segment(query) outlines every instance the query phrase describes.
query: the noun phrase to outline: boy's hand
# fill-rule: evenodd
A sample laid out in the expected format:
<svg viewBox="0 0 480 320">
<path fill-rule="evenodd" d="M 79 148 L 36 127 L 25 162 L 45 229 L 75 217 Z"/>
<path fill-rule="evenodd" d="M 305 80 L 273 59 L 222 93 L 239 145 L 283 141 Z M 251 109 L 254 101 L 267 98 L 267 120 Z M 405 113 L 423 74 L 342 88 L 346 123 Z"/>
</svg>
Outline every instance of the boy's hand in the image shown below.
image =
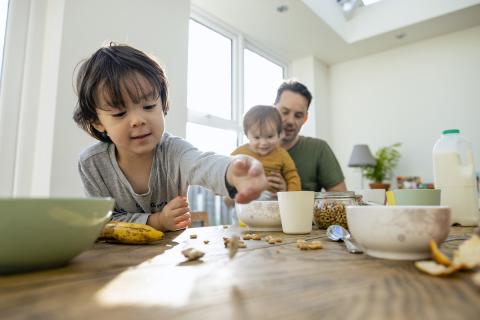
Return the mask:
<svg viewBox="0 0 480 320">
<path fill-rule="evenodd" d="M 228 167 L 226 176 L 228 184 L 235 187 L 238 190 L 234 200 L 239 203 L 247 203 L 258 198 L 263 191 L 267 189 L 268 183 L 264 173 L 263 167 L 261 163 L 252 157 L 244 155 L 237 155 Z"/>
<path fill-rule="evenodd" d="M 182 196 L 177 196 L 165 205 L 161 212 L 157 212 L 150 215 L 147 221 L 147 224 L 153 227 L 162 231 L 173 231 L 185 228 L 191 225 L 190 209 L 188 205 L 187 198 Z"/>
</svg>

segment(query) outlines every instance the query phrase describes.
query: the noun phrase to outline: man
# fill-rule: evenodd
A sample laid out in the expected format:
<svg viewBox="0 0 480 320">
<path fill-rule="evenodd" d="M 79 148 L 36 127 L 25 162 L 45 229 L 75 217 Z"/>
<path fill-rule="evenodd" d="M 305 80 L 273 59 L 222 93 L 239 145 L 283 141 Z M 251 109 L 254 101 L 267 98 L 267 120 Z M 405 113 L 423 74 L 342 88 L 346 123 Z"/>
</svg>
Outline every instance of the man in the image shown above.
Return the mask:
<svg viewBox="0 0 480 320">
<path fill-rule="evenodd" d="M 275 102 L 275 106 L 279 111 L 282 117 L 284 134 L 281 141 L 281 146 L 287 150 L 294 161 L 301 179 L 302 190 L 316 191 L 316 192 L 324 190 L 331 192 L 338 192 L 347 191 L 346 186 L 341 168 L 334 154 L 326 142 L 320 139 L 309 137 L 300 136 L 299 132 L 308 119 L 308 109 L 312 99 L 312 96 L 308 89 L 302 83 L 292 80 L 286 80 L 278 89 Z M 286 185 L 284 179 L 279 174 L 267 177 L 271 187 L 280 191 L 286 191 Z"/>
</svg>

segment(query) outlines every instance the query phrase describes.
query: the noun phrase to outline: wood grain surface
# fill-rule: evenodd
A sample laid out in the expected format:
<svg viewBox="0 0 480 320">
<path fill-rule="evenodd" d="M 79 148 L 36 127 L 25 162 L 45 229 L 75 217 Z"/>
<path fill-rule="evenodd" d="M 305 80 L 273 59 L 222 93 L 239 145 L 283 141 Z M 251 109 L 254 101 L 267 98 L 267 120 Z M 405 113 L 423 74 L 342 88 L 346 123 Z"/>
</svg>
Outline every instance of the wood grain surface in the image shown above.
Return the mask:
<svg viewBox="0 0 480 320">
<path fill-rule="evenodd" d="M 0 319 L 241 319 L 480 319 L 480 287 L 475 286 L 471 279 L 473 273 L 463 272 L 447 278 L 431 277 L 416 270 L 413 262 L 376 259 L 362 254 L 349 254 L 342 243 L 327 241 L 324 230 L 315 230 L 307 236 L 291 236 L 280 232 L 258 233 L 264 236 L 268 234 L 284 239 L 282 243 L 271 245 L 264 241 L 246 240 L 247 248 L 239 250 L 234 259 L 230 260 L 222 238 L 230 235 L 230 229 L 218 226 L 188 229 L 182 232 L 168 233 L 165 239 L 154 244 L 140 246 L 98 243 L 62 268 L 0 277 Z M 296 246 L 296 239 L 321 239 L 325 248 L 320 250 L 300 251 Z M 186 262 L 181 251 L 189 246 L 206 252 L 200 261 Z M 441 249 L 449 255 L 462 241 L 451 241 L 443 244 Z M 451 235 L 471 235 L 472 228 L 452 227 Z M 192 233 L 197 235 L 197 239 L 189 239 Z M 202 240 L 210 240 L 207 245 Z"/>
</svg>

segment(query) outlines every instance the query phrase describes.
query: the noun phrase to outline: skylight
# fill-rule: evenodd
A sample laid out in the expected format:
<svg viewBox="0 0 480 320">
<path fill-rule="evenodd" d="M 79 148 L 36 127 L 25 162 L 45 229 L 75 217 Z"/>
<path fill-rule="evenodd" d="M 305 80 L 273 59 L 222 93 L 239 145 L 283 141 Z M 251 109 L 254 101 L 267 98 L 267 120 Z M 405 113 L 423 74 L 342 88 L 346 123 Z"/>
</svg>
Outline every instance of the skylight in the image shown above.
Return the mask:
<svg viewBox="0 0 480 320">
<path fill-rule="evenodd" d="M 365 6 L 366 6 L 376 3 L 380 1 L 383 1 L 381 0 L 362 0 L 362 1 L 364 5 Z"/>
</svg>

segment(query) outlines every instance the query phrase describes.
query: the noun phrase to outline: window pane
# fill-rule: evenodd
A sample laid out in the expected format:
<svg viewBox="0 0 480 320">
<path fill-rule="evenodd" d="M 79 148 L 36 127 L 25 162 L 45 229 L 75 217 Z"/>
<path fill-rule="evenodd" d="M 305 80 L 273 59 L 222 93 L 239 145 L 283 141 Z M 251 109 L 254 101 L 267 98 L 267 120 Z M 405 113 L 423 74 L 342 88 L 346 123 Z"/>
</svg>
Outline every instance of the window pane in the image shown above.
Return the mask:
<svg viewBox="0 0 480 320">
<path fill-rule="evenodd" d="M 260 104 L 267 105 L 272 105 L 274 102 L 277 90 L 283 79 L 283 71 L 282 67 L 278 65 L 258 54 L 248 49 L 244 49 L 244 67 L 245 71 L 244 78 L 244 88 L 245 92 L 244 101 L 244 112 L 247 112 L 252 106 Z"/>
<path fill-rule="evenodd" d="M 215 115 L 215 116 L 230 120 L 232 115 L 231 106 L 231 58 L 232 44 L 230 39 L 190 19 L 189 30 L 188 75 L 187 104 L 188 108 Z"/>
<path fill-rule="evenodd" d="M 205 151 L 213 151 L 219 154 L 228 155 L 236 148 L 237 142 L 237 135 L 235 131 L 220 129 L 188 122 L 186 129 L 187 140 L 200 150 Z"/>
<path fill-rule="evenodd" d="M 3 62 L 4 43 L 5 37 L 6 27 L 7 21 L 7 17 L 9 0 L 0 0 L 0 75 L 2 74 L 1 73 Z"/>
</svg>

